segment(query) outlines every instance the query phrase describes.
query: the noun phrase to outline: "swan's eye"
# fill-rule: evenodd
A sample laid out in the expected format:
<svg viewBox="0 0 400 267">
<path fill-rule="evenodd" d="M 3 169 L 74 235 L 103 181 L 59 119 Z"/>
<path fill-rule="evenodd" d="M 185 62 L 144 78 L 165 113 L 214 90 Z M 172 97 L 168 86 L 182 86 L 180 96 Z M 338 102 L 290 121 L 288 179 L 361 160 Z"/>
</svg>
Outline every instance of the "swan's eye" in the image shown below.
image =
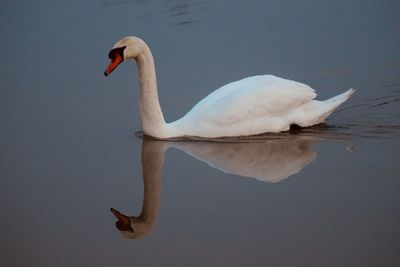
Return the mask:
<svg viewBox="0 0 400 267">
<path fill-rule="evenodd" d="M 108 56 L 110 60 L 111 59 L 113 61 L 115 61 L 115 58 L 116 54 L 114 49 L 110 51 Z"/>
<path fill-rule="evenodd" d="M 115 50 L 116 49 L 114 49 L 110 51 L 108 57 L 112 60 L 114 61 L 117 53 Z"/>
</svg>

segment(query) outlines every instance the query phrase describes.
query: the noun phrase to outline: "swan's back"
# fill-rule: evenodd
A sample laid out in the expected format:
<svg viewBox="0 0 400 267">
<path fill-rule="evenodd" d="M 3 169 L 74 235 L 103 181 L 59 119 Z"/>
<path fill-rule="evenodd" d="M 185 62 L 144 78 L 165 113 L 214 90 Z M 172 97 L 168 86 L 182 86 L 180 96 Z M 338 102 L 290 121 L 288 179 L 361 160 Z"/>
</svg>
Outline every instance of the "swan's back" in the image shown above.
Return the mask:
<svg viewBox="0 0 400 267">
<path fill-rule="evenodd" d="M 215 111 L 229 113 L 230 109 L 234 109 L 238 112 L 237 108 L 241 108 L 244 111 L 253 111 L 251 107 L 255 104 L 261 104 L 261 107 L 257 105 L 257 111 L 261 113 L 280 114 L 285 111 L 290 106 L 298 106 L 315 98 L 316 94 L 312 88 L 305 84 L 281 78 L 271 75 L 261 75 L 245 78 L 225 85 L 216 90 L 196 104 L 188 114 L 195 113 L 200 110 L 203 117 L 203 110 L 211 109 Z"/>
</svg>

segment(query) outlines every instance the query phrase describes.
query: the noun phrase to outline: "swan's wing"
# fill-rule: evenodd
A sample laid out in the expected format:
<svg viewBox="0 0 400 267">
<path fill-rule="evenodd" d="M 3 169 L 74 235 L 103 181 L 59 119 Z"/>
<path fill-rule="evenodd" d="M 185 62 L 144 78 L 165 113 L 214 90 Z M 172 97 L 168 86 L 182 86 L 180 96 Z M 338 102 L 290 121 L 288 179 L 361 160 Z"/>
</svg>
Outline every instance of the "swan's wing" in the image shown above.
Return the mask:
<svg viewBox="0 0 400 267">
<path fill-rule="evenodd" d="M 264 75 L 260 76 L 254 76 L 230 83 L 218 89 L 196 104 L 187 115 L 191 121 L 201 124 L 217 124 L 221 127 L 252 118 L 263 117 L 267 118 L 283 116 L 297 107 L 315 98 L 316 94 L 312 88 L 304 84 L 270 75 Z"/>
</svg>

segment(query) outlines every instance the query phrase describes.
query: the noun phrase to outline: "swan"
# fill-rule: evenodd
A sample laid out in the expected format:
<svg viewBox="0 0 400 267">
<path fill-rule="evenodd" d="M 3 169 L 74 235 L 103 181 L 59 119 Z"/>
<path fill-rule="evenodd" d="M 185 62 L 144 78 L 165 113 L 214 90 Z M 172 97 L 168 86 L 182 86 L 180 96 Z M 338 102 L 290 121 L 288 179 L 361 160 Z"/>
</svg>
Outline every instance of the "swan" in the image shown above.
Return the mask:
<svg viewBox="0 0 400 267">
<path fill-rule="evenodd" d="M 307 127 L 322 123 L 336 108 L 347 100 L 355 92 L 353 88 L 339 95 L 324 101 L 313 100 L 316 96 L 315 90 L 305 84 L 270 75 L 261 75 L 245 78 L 222 86 L 197 103 L 188 113 L 181 118 L 171 123 L 166 123 L 160 106 L 157 87 L 155 67 L 152 54 L 146 43 L 138 37 L 128 36 L 116 42 L 109 53 L 110 63 L 104 73 L 107 77 L 123 60 L 135 59 L 137 63 L 140 88 L 140 105 L 141 121 L 144 134 L 160 139 L 168 139 L 180 137 L 190 137 L 213 138 L 245 136 L 257 135 L 270 132 L 275 133 L 289 130 L 291 125 L 297 125 L 301 127 Z"/>
</svg>

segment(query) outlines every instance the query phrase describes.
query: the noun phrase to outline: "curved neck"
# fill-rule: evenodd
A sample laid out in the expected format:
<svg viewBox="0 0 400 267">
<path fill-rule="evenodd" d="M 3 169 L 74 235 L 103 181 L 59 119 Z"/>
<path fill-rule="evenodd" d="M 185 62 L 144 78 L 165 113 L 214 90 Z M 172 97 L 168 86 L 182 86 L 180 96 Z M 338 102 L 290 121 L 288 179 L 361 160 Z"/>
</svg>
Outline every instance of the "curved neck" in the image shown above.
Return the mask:
<svg viewBox="0 0 400 267">
<path fill-rule="evenodd" d="M 167 143 L 160 141 L 156 141 L 148 140 L 144 139 L 142 146 L 142 154 L 141 156 L 144 188 L 143 203 L 142 211 L 140 215 L 141 218 L 149 223 L 154 224 L 156 216 L 158 211 L 160 199 L 161 184 L 161 180 L 164 157 L 165 150 L 167 149 Z"/>
<path fill-rule="evenodd" d="M 142 211 L 138 217 L 132 216 L 130 218 L 131 227 L 135 232 L 128 234 L 128 237 L 140 237 L 149 234 L 152 230 L 155 224 L 160 202 L 161 180 L 164 157 L 164 153 L 168 147 L 168 143 L 160 141 L 149 140 L 143 139 L 142 150 L 142 162 L 143 180 L 144 190 Z"/>
<path fill-rule="evenodd" d="M 166 133 L 166 125 L 160 105 L 158 96 L 157 87 L 156 75 L 155 71 L 155 67 L 152 55 L 149 48 L 145 45 L 144 45 L 142 53 L 135 59 L 137 63 L 139 75 L 140 87 L 140 108 L 142 124 L 143 130 L 145 134 L 156 137 L 163 137 Z"/>
</svg>

